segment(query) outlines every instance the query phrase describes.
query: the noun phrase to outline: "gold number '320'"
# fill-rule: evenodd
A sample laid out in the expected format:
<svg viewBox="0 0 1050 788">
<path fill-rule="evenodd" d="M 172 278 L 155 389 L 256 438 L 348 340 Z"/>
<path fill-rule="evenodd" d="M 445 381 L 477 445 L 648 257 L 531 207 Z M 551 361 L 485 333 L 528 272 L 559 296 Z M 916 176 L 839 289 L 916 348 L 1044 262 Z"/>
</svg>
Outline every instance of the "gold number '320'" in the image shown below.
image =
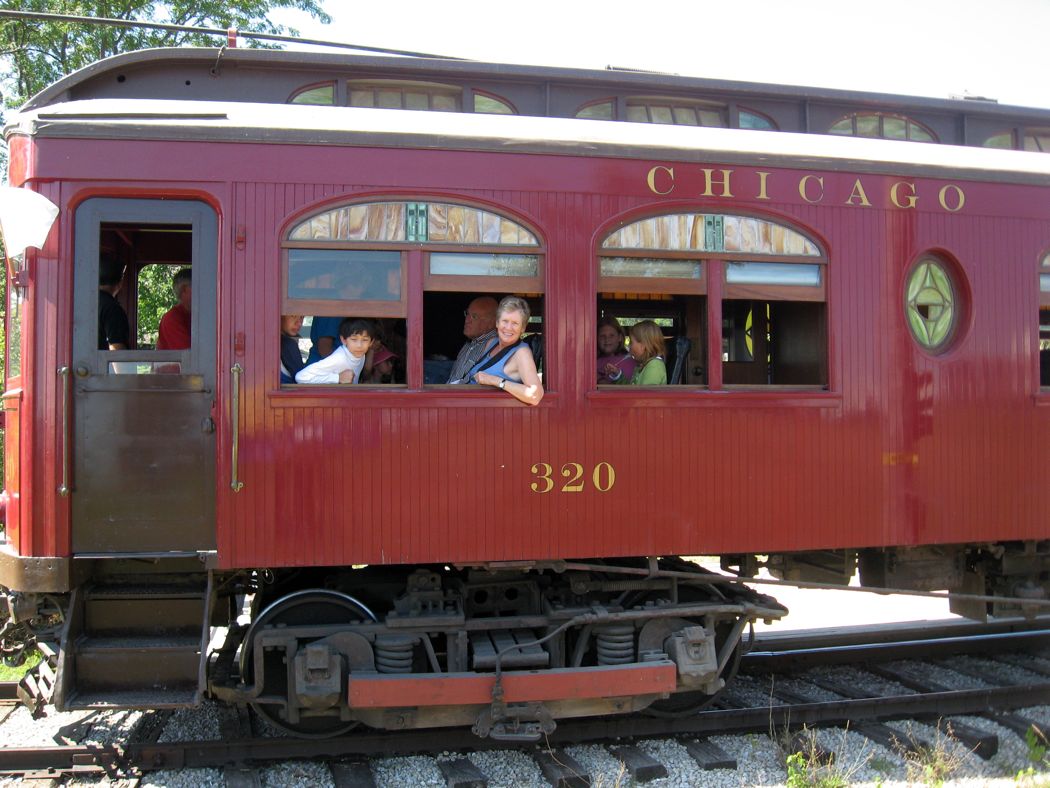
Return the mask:
<svg viewBox="0 0 1050 788">
<path fill-rule="evenodd" d="M 584 468 L 580 463 L 570 462 L 561 466 L 559 473 L 564 482 L 558 492 L 582 492 L 585 488 Z M 550 492 L 555 489 L 554 469 L 550 464 L 541 462 L 531 466 L 531 471 L 537 478 L 529 484 L 532 491 L 542 494 Z M 598 492 L 607 492 L 611 490 L 615 483 L 616 474 L 614 468 L 607 462 L 602 461 L 595 465 L 591 474 L 591 483 Z"/>
</svg>

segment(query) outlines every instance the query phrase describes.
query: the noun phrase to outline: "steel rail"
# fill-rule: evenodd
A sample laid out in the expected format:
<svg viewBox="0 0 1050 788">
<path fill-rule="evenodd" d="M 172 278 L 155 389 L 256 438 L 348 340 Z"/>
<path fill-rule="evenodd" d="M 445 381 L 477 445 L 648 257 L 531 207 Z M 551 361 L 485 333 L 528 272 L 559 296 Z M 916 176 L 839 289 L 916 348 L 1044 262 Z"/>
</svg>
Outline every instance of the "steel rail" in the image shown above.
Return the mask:
<svg viewBox="0 0 1050 788">
<path fill-rule="evenodd" d="M 959 627 L 934 627 L 916 636 L 871 642 L 861 640 L 863 633 L 840 633 L 838 640 L 829 640 L 831 635 L 809 641 L 786 639 L 778 643 L 776 639 L 758 640 L 741 659 L 741 670 L 761 672 L 790 672 L 818 666 L 909 659 L 922 659 L 961 654 L 985 654 L 1008 651 L 1012 652 L 1050 648 L 1050 628 L 1033 627 L 1015 631 L 983 631 L 981 625 Z"/>
<path fill-rule="evenodd" d="M 296 758 L 335 758 L 347 756 L 389 756 L 457 750 L 473 751 L 514 748 L 506 742 L 478 738 L 467 728 L 399 732 L 377 731 L 321 740 L 265 738 L 144 744 L 14 748 L 0 749 L 0 776 L 41 772 L 81 774 L 139 772 L 161 769 L 210 768 L 232 763 L 253 764 Z M 756 733 L 808 727 L 853 726 L 867 722 L 973 714 L 987 714 L 1050 703 L 1050 682 L 897 696 L 705 711 L 691 717 L 675 719 L 636 716 L 600 718 L 562 722 L 544 744 L 560 746 L 617 739 Z"/>
<path fill-rule="evenodd" d="M 36 773 L 115 774 L 159 769 L 200 768 L 298 758 L 332 758 L 355 755 L 402 755 L 453 750 L 478 751 L 512 747 L 506 742 L 480 738 L 465 728 L 400 731 L 359 730 L 342 737 L 321 740 L 228 738 L 223 740 L 163 743 L 129 742 L 122 745 L 9 748 L 0 748 L 0 775 Z M 686 718 L 668 719 L 634 715 L 561 721 L 547 742 L 552 745 L 601 742 L 608 739 L 749 733 L 807 726 L 854 726 L 867 722 L 967 714 L 980 714 L 1050 704 L 1050 682 L 997 687 L 929 692 L 879 698 L 846 699 L 734 709 L 707 710 Z M 880 627 L 856 627 L 829 634 L 819 630 L 806 636 L 768 637 L 757 645 L 780 641 L 794 648 L 754 653 L 745 664 L 758 672 L 811 667 L 813 657 L 823 664 L 867 661 L 882 648 L 880 659 L 1008 650 L 1046 645 L 1050 640 L 1050 630 L 1014 622 L 983 625 L 943 622 L 910 638 L 858 645 L 859 637 L 887 635 Z M 829 644 L 829 638 L 838 638 L 839 644 Z"/>
<path fill-rule="evenodd" d="M 959 618 L 907 621 L 779 631 L 774 629 L 758 632 L 751 649 L 755 651 L 776 651 L 859 645 L 873 645 L 879 643 L 932 641 L 944 638 L 982 637 L 989 635 L 1006 635 L 1014 633 L 1050 632 L 1050 619 L 1038 619 L 1031 621 L 1020 618 L 1008 618 L 982 622 Z"/>
</svg>

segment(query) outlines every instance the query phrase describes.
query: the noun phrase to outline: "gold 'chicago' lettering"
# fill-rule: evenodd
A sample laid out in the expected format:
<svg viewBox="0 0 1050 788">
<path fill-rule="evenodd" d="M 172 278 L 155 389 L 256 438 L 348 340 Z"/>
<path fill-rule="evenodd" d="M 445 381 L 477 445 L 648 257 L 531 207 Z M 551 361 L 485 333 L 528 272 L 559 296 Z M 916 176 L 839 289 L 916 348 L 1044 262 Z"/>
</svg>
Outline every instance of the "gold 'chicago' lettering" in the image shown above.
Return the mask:
<svg viewBox="0 0 1050 788">
<path fill-rule="evenodd" d="M 945 210 L 953 213 L 961 210 L 965 203 L 965 194 L 961 188 L 953 184 L 948 184 L 941 188 L 938 194 L 939 203 Z M 955 207 L 951 207 L 948 203 L 948 193 L 954 194 L 953 202 Z"/>
<path fill-rule="evenodd" d="M 700 196 L 712 196 L 731 197 L 733 196 L 730 189 L 730 180 L 733 170 L 720 170 L 720 176 L 716 182 L 713 169 L 701 169 L 705 177 L 705 189 Z M 716 183 L 721 187 L 722 193 L 719 195 L 714 195 L 713 188 Z"/>
<path fill-rule="evenodd" d="M 759 177 L 759 185 L 758 194 L 756 195 L 756 199 L 764 200 L 768 200 L 770 199 L 767 193 L 767 179 L 770 173 L 760 171 L 756 173 Z"/>
<path fill-rule="evenodd" d="M 649 171 L 647 175 L 647 183 L 650 190 L 655 194 L 664 195 L 668 194 L 674 190 L 674 169 L 661 166 L 654 166 Z M 661 190 L 657 185 L 657 177 L 658 173 L 664 173 L 670 185 L 665 189 Z"/>
<path fill-rule="evenodd" d="M 746 173 L 734 176 L 734 169 L 699 168 L 700 178 L 687 183 L 688 173 L 677 173 L 674 167 L 656 165 L 648 169 L 646 176 L 647 187 L 652 194 L 665 196 L 677 191 L 681 197 L 684 189 L 688 189 L 687 196 L 699 197 L 734 198 L 733 188 L 743 186 L 748 195 L 739 195 L 742 199 L 771 200 L 771 191 L 775 191 L 779 182 L 772 172 L 755 171 L 752 176 Z M 800 198 L 810 204 L 825 203 L 829 197 L 850 206 L 870 208 L 873 204 L 869 196 L 870 183 L 866 184 L 863 177 L 855 177 L 848 194 L 843 198 L 836 184 L 826 184 L 824 175 L 809 173 L 798 176 L 797 191 Z M 898 209 L 916 209 L 920 199 L 920 187 L 913 181 L 899 180 L 890 183 L 888 191 L 889 204 Z M 961 212 L 966 204 L 966 194 L 961 186 L 950 183 L 941 187 L 937 193 L 937 203 L 942 210 L 952 213 Z"/>
<path fill-rule="evenodd" d="M 915 186 L 913 183 L 898 181 L 891 186 L 890 193 L 890 197 L 891 201 L 896 207 L 904 209 L 909 208 L 913 208 L 917 205 L 918 198 L 915 191 Z M 904 186 L 909 190 L 904 203 L 901 203 L 899 197 L 899 189 Z"/>
<path fill-rule="evenodd" d="M 824 181 L 823 177 L 812 175 L 805 175 L 799 181 L 798 190 L 801 197 L 808 202 L 813 203 L 818 203 L 823 199 L 824 193 Z M 808 185 L 811 181 L 816 183 L 819 187 L 819 194 L 814 198 L 808 197 Z"/>
<path fill-rule="evenodd" d="M 864 190 L 861 180 L 858 178 L 855 182 L 853 189 L 845 202 L 850 205 L 856 205 L 870 207 L 871 205 Z M 858 200 L 858 202 L 853 201 Z"/>
</svg>

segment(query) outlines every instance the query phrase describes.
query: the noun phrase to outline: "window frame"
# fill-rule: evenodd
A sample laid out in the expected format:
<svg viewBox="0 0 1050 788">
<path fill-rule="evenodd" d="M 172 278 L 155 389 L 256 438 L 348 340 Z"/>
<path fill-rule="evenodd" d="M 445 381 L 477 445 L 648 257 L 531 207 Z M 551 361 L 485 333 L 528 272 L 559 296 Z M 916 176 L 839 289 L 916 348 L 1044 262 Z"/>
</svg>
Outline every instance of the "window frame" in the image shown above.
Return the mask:
<svg viewBox="0 0 1050 788">
<path fill-rule="evenodd" d="M 1040 307 L 1050 308 L 1050 289 L 1044 290 L 1042 287 L 1042 277 L 1046 276 L 1050 277 L 1050 249 L 1041 256 L 1041 261 L 1038 268 L 1037 275 L 1037 283 L 1039 290 L 1039 299 Z"/>
<path fill-rule="evenodd" d="M 1041 138 L 1050 138 L 1050 126 L 1022 126 L 1009 127 L 987 134 L 981 143 L 980 147 L 999 150 L 1017 150 L 1029 152 L 1050 153 L 1050 148 L 1041 150 L 1037 148 L 1029 150 L 1026 146 L 1029 140 L 1037 140 Z M 989 141 L 1001 136 L 1010 136 L 1010 146 L 989 145 Z"/>
<path fill-rule="evenodd" d="M 823 343 L 823 383 L 798 385 L 776 384 L 724 384 L 721 346 L 723 341 L 723 303 L 730 300 L 815 302 L 827 304 L 827 284 L 830 262 L 826 247 L 812 231 L 787 218 L 754 212 L 725 212 L 687 205 L 654 213 L 634 214 L 606 226 L 598 236 L 595 254 L 595 304 L 606 301 L 614 294 L 690 296 L 704 299 L 705 322 L 697 333 L 706 346 L 702 355 L 703 365 L 707 370 L 707 382 L 663 387 L 643 387 L 645 391 L 665 390 L 669 394 L 692 392 L 796 392 L 825 394 L 831 388 L 830 347 L 825 313 Z M 816 254 L 767 254 L 750 251 L 725 251 L 725 229 L 720 230 L 723 249 L 688 249 L 606 247 L 606 242 L 626 227 L 649 220 L 680 215 L 699 217 L 721 217 L 720 226 L 724 228 L 724 217 L 736 217 L 767 222 L 798 234 L 816 248 Z M 777 264 L 811 264 L 819 266 L 821 283 L 817 286 L 797 285 L 727 283 L 727 269 L 730 262 L 757 262 Z M 610 257 L 623 257 L 696 260 L 702 265 L 699 280 L 662 277 L 624 277 L 602 276 L 601 260 Z M 609 392 L 620 398 L 639 388 L 592 384 L 592 391 Z"/>
<path fill-rule="evenodd" d="M 1036 282 L 1038 297 L 1038 303 L 1036 333 L 1036 390 L 1042 397 L 1050 399 L 1050 379 L 1045 382 L 1042 379 L 1042 350 L 1041 345 L 1044 340 L 1042 328 L 1042 316 L 1044 312 L 1050 313 L 1050 287 L 1043 289 L 1043 276 L 1050 278 L 1050 247 L 1039 258 L 1036 274 Z"/>
<path fill-rule="evenodd" d="M 965 278 L 956 261 L 934 249 L 927 249 L 916 255 L 906 268 L 904 273 L 901 291 L 902 317 L 908 333 L 917 350 L 933 359 L 947 355 L 957 347 L 963 337 L 969 314 L 970 296 Z M 912 279 L 923 265 L 935 265 L 941 269 L 951 288 L 953 301 L 951 307 L 950 324 L 943 338 L 935 344 L 928 344 L 919 337 L 909 316 L 910 305 L 908 293 L 911 288 Z"/>
<path fill-rule="evenodd" d="M 1050 153 L 1050 148 L 1038 147 L 1042 144 L 1041 140 L 1050 140 L 1050 126 L 1040 126 L 1036 127 L 1026 126 L 1022 131 L 1020 149 L 1029 152 Z M 1030 149 L 1026 146 L 1031 139 L 1037 147 Z"/>
<path fill-rule="evenodd" d="M 703 109 L 720 112 L 724 123 L 721 127 L 699 123 L 694 125 L 673 123 L 656 125 L 672 125 L 696 128 L 729 128 L 764 131 L 780 131 L 779 125 L 768 113 L 753 109 L 749 106 L 742 106 L 733 101 L 723 102 L 713 99 L 691 97 L 657 96 L 628 94 L 618 94 L 589 100 L 577 106 L 570 117 L 578 119 L 628 122 L 627 111 L 629 105 L 640 103 L 645 105 L 647 116 L 651 114 L 648 108 L 652 102 L 659 106 L 668 106 L 673 111 L 675 107 L 689 107 L 696 111 Z M 743 126 L 739 123 L 741 114 L 747 114 L 765 121 L 770 128 L 760 129 Z M 590 108 L 609 106 L 609 118 L 589 117 L 582 117 L 581 113 Z M 644 122 L 657 123 L 650 120 Z"/>
<path fill-rule="evenodd" d="M 744 130 L 759 131 L 780 131 L 779 126 L 773 118 L 764 112 L 758 111 L 750 107 L 737 105 L 731 106 L 731 117 L 730 119 L 732 127 Z M 760 119 L 769 124 L 769 128 L 762 129 L 749 126 L 743 126 L 740 122 L 740 117 L 743 113 Z"/>
<path fill-rule="evenodd" d="M 917 142 L 939 144 L 939 137 L 928 125 L 909 116 L 898 113 L 875 111 L 857 111 L 845 114 L 829 124 L 825 133 L 832 136 L 847 136 L 895 141 Z M 868 135 L 861 135 L 857 133 L 858 119 L 873 117 L 878 118 L 878 135 L 873 137 Z M 885 121 L 888 117 L 905 121 L 905 138 L 887 136 L 885 132 Z M 851 122 L 851 134 L 831 131 L 835 126 L 847 120 Z M 911 130 L 913 126 L 922 130 L 931 139 L 925 140 L 912 139 Z"/>
<path fill-rule="evenodd" d="M 336 106 L 338 102 L 338 89 L 336 80 L 326 80 L 305 85 L 298 88 L 291 93 L 285 103 L 290 104 L 295 104 L 301 106 Z M 313 104 L 305 102 L 296 102 L 295 98 L 310 91 L 330 87 L 332 91 L 332 100 L 330 104 Z"/>
<path fill-rule="evenodd" d="M 415 111 L 466 112 L 466 89 L 459 85 L 418 80 L 392 80 L 379 78 L 375 79 L 362 78 L 345 80 L 346 98 L 346 106 L 359 107 L 352 103 L 353 91 L 373 91 L 373 102 L 371 106 L 358 108 L 394 109 Z M 378 92 L 385 90 L 391 92 L 398 91 L 401 97 L 401 107 L 382 107 L 376 101 Z M 427 94 L 429 106 L 425 109 L 405 106 L 405 93 L 414 91 Z M 453 98 L 456 106 L 452 109 L 434 109 L 433 100 L 435 95 L 443 95 Z M 473 101 L 469 111 L 473 111 Z"/>
<path fill-rule="evenodd" d="M 355 303 L 355 314 L 360 317 L 393 318 L 407 318 L 408 259 L 406 254 L 411 245 L 397 242 L 372 242 L 365 246 L 346 247 L 324 242 L 285 241 L 282 246 L 281 287 L 281 315 L 339 316 L 345 313 L 341 310 L 334 310 L 333 304 Z M 321 249 L 337 251 L 399 251 L 400 281 L 400 298 L 396 300 L 357 299 L 353 300 L 323 299 L 301 299 L 288 297 L 289 251 L 293 249 Z"/>
<path fill-rule="evenodd" d="M 489 249 L 494 248 L 488 245 L 469 245 L 450 244 L 425 250 L 422 274 L 423 291 L 446 292 L 474 291 L 478 292 L 533 293 L 545 293 L 545 278 L 543 260 L 544 253 L 537 251 L 538 247 L 531 246 L 511 245 L 498 247 L 501 254 L 514 255 L 528 255 L 540 258 L 536 277 L 502 276 L 481 276 L 431 273 L 429 264 L 431 253 L 483 253 L 479 246 Z M 491 287 L 494 280 L 502 286 L 495 288 Z"/>
<path fill-rule="evenodd" d="M 370 195 L 349 200 L 329 201 L 300 212 L 283 227 L 280 244 L 280 314 L 400 319 L 404 321 L 407 341 L 405 364 L 406 380 L 404 384 L 369 384 L 350 386 L 353 391 L 397 388 L 420 392 L 442 386 L 423 383 L 423 349 L 421 339 L 417 347 L 412 346 L 412 336 L 422 337 L 424 320 L 423 299 L 427 292 L 508 293 L 545 296 L 545 274 L 547 246 L 536 225 L 504 207 L 455 198 L 445 195 Z M 392 203 L 455 206 L 496 216 L 517 226 L 531 235 L 536 244 L 451 243 L 428 239 L 385 241 L 364 239 L 294 240 L 289 237 L 306 222 L 344 208 Z M 316 249 L 400 252 L 401 296 L 398 301 L 296 299 L 288 297 L 289 250 Z M 537 277 L 527 277 L 430 274 L 429 269 L 430 254 L 446 252 L 496 254 L 527 254 L 538 258 Z M 309 395 L 292 383 L 279 386 L 284 391 L 298 391 L 301 398 Z M 329 387 L 341 391 L 346 387 L 334 385 L 330 387 L 308 386 L 311 395 Z"/>
<path fill-rule="evenodd" d="M 470 108 L 469 112 L 477 114 L 502 115 L 519 115 L 520 113 L 515 104 L 502 96 L 491 91 L 475 88 L 470 88 L 471 97 Z M 479 96 L 501 103 L 511 111 L 507 113 L 491 113 L 479 112 L 476 108 L 476 97 Z"/>
<path fill-rule="evenodd" d="M 6 280 L 4 326 L 4 368 L 5 392 L 20 388 L 25 365 L 25 348 L 27 324 L 26 311 L 28 300 L 27 293 L 28 271 L 32 250 L 27 249 L 20 255 L 10 257 L 4 271 L 4 276 Z M 18 368 L 18 374 L 13 375 L 11 361 L 13 344 L 17 344 Z M 12 307 L 12 301 L 16 297 L 20 303 L 16 315 Z M 11 327 L 17 322 L 18 327 L 16 332 L 12 332 Z M 17 343 L 10 341 L 17 334 Z"/>
</svg>

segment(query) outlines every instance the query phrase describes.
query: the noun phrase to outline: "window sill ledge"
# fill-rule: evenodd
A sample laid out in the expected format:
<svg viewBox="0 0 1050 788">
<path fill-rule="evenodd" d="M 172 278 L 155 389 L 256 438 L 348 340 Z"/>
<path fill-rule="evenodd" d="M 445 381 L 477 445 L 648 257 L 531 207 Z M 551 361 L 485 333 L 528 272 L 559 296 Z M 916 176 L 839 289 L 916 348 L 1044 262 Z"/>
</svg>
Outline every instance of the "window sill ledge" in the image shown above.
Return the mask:
<svg viewBox="0 0 1050 788">
<path fill-rule="evenodd" d="M 832 408 L 842 406 L 842 393 L 814 388 L 780 387 L 737 387 L 712 390 L 705 387 L 683 386 L 626 386 L 601 386 L 598 391 L 587 392 L 586 397 L 589 403 L 596 407 L 632 407 L 636 405 L 651 405 L 665 403 L 669 406 L 680 407 L 783 407 L 787 406 Z"/>
<path fill-rule="evenodd" d="M 346 406 L 357 407 L 431 408 L 435 407 L 504 408 L 515 407 L 544 409 L 557 406 L 559 398 L 556 393 L 548 392 L 537 406 L 528 406 L 507 393 L 480 386 L 458 386 L 438 385 L 421 388 L 410 388 L 402 384 L 374 385 L 360 384 L 304 385 L 285 385 L 267 392 L 268 403 L 276 408 L 342 407 Z"/>
</svg>

